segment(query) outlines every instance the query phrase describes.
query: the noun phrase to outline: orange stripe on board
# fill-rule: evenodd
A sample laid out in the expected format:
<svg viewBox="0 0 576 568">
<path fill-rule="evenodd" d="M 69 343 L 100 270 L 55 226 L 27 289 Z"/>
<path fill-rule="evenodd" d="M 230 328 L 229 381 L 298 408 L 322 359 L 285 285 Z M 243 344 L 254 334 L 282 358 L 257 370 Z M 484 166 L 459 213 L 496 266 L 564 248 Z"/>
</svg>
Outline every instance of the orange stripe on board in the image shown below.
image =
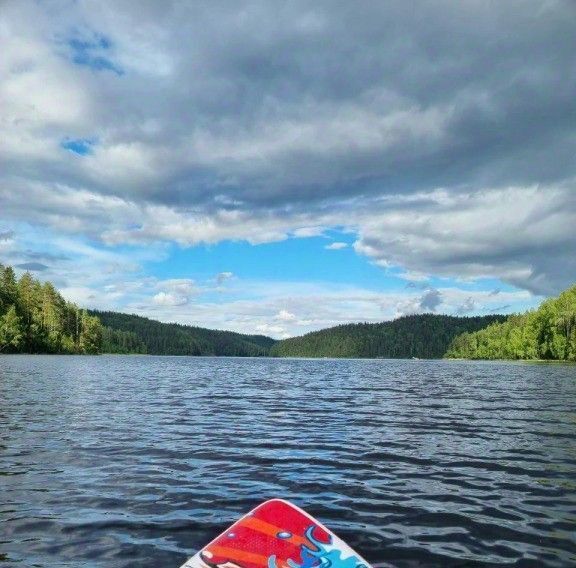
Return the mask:
<svg viewBox="0 0 576 568">
<path fill-rule="evenodd" d="M 253 553 L 216 545 L 212 545 L 207 548 L 206 551 L 211 553 L 216 556 L 222 556 L 231 561 L 237 560 L 250 562 L 251 563 L 261 565 L 267 567 L 268 565 L 268 557 L 263 555 Z"/>
<path fill-rule="evenodd" d="M 246 527 L 270 536 L 277 537 L 278 533 L 285 532 L 283 529 L 272 524 L 254 517 L 247 517 L 240 522 L 240 526 Z M 285 542 L 289 542 L 297 546 L 308 542 L 308 540 L 297 535 L 292 535 L 292 537 L 285 539 Z"/>
</svg>

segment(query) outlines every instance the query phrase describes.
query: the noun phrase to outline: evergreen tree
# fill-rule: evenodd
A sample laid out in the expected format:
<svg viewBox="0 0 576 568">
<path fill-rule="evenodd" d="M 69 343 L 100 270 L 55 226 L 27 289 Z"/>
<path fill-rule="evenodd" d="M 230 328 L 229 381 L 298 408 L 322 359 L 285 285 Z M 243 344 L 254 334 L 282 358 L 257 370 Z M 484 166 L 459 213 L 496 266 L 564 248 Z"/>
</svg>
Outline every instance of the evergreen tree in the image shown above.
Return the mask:
<svg viewBox="0 0 576 568">
<path fill-rule="evenodd" d="M 0 317 L 0 352 L 17 352 L 20 348 L 22 344 L 24 335 L 23 334 L 22 325 L 20 317 L 17 315 L 15 306 L 13 304 L 4 315 Z"/>
<path fill-rule="evenodd" d="M 272 347 L 271 354 L 275 356 L 310 357 L 411 358 L 442 358 L 453 339 L 464 332 L 472 332 L 483 328 L 492 323 L 506 320 L 505 316 L 461 317 L 431 314 L 403 316 L 393 321 L 375 323 L 347 324 L 310 333 L 303 336 L 282 340 Z"/>
<path fill-rule="evenodd" d="M 14 271 L 11 266 L 4 267 L 0 264 L 0 296 L 2 300 L 2 308 L 4 312 L 8 311 L 9 307 L 15 304 L 18 297 L 16 277 Z"/>
<path fill-rule="evenodd" d="M 0 352 L 50 353 L 99 353 L 101 348 L 101 325 L 98 319 L 80 311 L 74 304 L 66 302 L 51 283 L 42 283 L 32 277 L 30 273 L 25 273 L 17 280 L 13 268 L 0 265 Z"/>
</svg>

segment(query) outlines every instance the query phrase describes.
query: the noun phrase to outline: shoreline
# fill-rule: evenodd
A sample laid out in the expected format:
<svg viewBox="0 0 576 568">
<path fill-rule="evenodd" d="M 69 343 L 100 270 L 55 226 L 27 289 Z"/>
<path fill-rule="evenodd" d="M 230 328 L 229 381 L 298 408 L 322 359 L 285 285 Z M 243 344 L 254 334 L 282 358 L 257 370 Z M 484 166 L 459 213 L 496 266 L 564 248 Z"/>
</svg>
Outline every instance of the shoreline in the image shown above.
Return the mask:
<svg viewBox="0 0 576 568">
<path fill-rule="evenodd" d="M 277 356 L 271 355 L 253 356 L 231 355 L 192 355 L 170 354 L 132 353 L 99 353 L 95 354 L 77 353 L 0 353 L 0 357 L 25 356 L 44 356 L 53 357 L 57 356 L 72 357 L 99 357 L 103 356 L 112 357 L 155 357 L 172 358 L 177 357 L 182 358 L 205 359 L 263 359 L 284 360 L 337 361 L 341 360 L 356 361 L 402 361 L 423 362 L 436 362 L 440 361 L 449 362 L 473 362 L 496 363 L 523 363 L 546 364 L 561 364 L 576 365 L 576 361 L 566 360 L 536 359 L 484 359 L 452 358 L 421 358 L 417 359 L 411 358 L 337 357 L 313 356 Z"/>
</svg>

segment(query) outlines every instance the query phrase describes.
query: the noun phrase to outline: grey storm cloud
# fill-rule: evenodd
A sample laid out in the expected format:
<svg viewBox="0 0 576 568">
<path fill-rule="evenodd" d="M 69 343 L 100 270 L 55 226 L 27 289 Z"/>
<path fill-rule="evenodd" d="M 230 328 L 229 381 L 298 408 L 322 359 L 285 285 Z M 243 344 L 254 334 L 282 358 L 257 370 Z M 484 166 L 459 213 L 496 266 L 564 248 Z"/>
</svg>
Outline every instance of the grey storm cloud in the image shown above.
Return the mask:
<svg viewBox="0 0 576 568">
<path fill-rule="evenodd" d="M 442 295 L 440 291 L 435 289 L 431 289 L 426 292 L 420 299 L 420 308 L 425 311 L 430 311 L 434 312 L 438 306 L 442 303 Z"/>
<path fill-rule="evenodd" d="M 42 263 L 36 262 L 28 262 L 24 263 L 21 263 L 16 265 L 17 268 L 28 271 L 33 271 L 42 272 L 48 270 L 49 268 L 48 266 Z"/>
<path fill-rule="evenodd" d="M 49 9 L 40 3 L 24 0 L 4 2 L 0 18 L 1 42 L 11 48 L 3 54 L 0 135 L 0 201 L 5 215 L 111 241 L 174 240 L 186 244 L 234 237 L 259 242 L 284 238 L 303 225 L 352 226 L 360 236 L 355 250 L 383 264 L 392 262 L 419 272 L 498 278 L 536 292 L 556 290 L 572 278 L 576 267 L 567 252 L 576 248 L 573 226 L 576 216 L 576 135 L 576 3 L 566 0 L 387 2 L 276 1 L 191 3 L 174 1 L 51 3 Z M 538 208 L 500 215 L 511 192 L 523 203 L 536 198 Z M 454 207 L 470 213 L 457 216 L 459 226 L 448 215 Z M 482 221 L 498 209 L 499 226 Z M 527 232 L 533 222 L 540 242 Z"/>
</svg>

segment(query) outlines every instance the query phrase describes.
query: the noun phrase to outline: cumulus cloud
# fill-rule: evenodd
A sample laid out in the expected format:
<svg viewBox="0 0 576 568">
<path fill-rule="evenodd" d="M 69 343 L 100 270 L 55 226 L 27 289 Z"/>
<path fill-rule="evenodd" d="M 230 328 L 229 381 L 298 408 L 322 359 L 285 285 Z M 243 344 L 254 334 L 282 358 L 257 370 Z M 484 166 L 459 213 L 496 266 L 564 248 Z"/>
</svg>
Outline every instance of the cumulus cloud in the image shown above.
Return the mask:
<svg viewBox="0 0 576 568">
<path fill-rule="evenodd" d="M 197 294 L 198 290 L 193 280 L 189 279 L 170 279 L 161 281 L 155 283 L 155 288 L 161 290 L 152 297 L 152 303 L 161 306 L 182 306 L 189 303 L 191 296 Z"/>
<path fill-rule="evenodd" d="M 170 292 L 160 292 L 153 296 L 152 301 L 156 304 L 162 306 L 180 306 L 184 305 L 188 303 L 188 297 L 180 295 Z"/>
<path fill-rule="evenodd" d="M 86 2 L 14 0 L 4 2 L 0 13 L 1 71 L 0 94 L 0 208 L 4 218 L 50 228 L 67 238 L 88 239 L 114 247 L 174 241 L 187 246 L 230 239 L 259 243 L 321 235 L 327 228 L 342 227 L 359 235 L 355 250 L 383 267 L 400 266 L 409 274 L 454 276 L 464 279 L 494 277 L 537 294 L 555 292 L 571 283 L 575 273 L 576 165 L 576 71 L 573 64 L 576 11 L 573 3 L 559 0 L 513 0 L 498 3 L 437 1 L 420 4 L 417 10 L 402 0 L 362 5 L 328 2 L 212 2 L 208 5 L 176 1 Z M 158 289 L 162 302 L 190 295 Z M 343 248 L 336 241 L 326 248 Z"/>
<path fill-rule="evenodd" d="M 276 316 L 276 319 L 283 321 L 294 321 L 297 319 L 296 315 L 286 310 L 280 310 Z"/>
<path fill-rule="evenodd" d="M 261 334 L 278 336 L 283 337 L 287 335 L 284 328 L 279 325 L 273 325 L 264 323 L 256 325 L 256 332 Z"/>
<path fill-rule="evenodd" d="M 330 244 L 325 246 L 325 249 L 330 250 L 340 250 L 348 247 L 348 244 L 344 242 L 334 242 Z"/>
</svg>

